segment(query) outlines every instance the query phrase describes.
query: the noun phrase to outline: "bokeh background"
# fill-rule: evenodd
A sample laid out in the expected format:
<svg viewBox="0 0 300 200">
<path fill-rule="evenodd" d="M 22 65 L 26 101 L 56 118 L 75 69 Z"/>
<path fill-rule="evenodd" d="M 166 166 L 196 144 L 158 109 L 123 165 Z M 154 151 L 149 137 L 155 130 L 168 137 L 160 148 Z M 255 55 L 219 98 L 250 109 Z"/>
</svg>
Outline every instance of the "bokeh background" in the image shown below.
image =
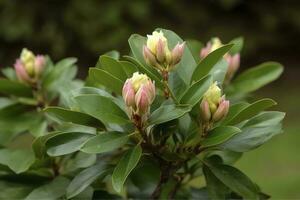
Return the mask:
<svg viewBox="0 0 300 200">
<path fill-rule="evenodd" d="M 271 97 L 279 103 L 276 109 L 285 111 L 287 115 L 284 123 L 285 133 L 277 136 L 265 145 L 245 155 L 236 165 L 261 186 L 263 190 L 272 195 L 272 199 L 300 199 L 300 125 L 299 121 L 300 113 L 300 77 L 300 0 L 278 0 L 202 0 L 189 1 L 155 0 L 149 1 L 143 0 L 120 1 L 112 0 L 108 1 L 94 0 L 42 0 L 0 0 L 0 67 L 11 66 L 23 47 L 27 47 L 35 52 L 43 54 L 49 54 L 55 61 L 68 56 L 79 57 L 80 77 L 85 77 L 88 67 L 94 66 L 100 54 L 115 49 L 127 54 L 129 50 L 127 40 L 132 33 L 147 34 L 157 27 L 160 27 L 173 30 L 184 38 L 195 38 L 205 43 L 210 37 L 217 36 L 226 42 L 237 36 L 243 36 L 245 40 L 245 46 L 242 52 L 241 71 L 262 62 L 272 60 L 280 62 L 285 66 L 285 71 L 282 77 L 271 85 L 264 88 L 254 95 L 258 97 Z"/>
</svg>

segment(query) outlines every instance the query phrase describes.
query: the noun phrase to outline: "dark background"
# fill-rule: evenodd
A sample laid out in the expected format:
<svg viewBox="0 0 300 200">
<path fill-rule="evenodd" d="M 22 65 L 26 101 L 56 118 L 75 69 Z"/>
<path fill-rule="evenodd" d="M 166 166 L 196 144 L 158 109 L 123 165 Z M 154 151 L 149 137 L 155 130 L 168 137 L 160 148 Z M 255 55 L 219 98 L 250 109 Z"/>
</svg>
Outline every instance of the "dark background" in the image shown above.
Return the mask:
<svg viewBox="0 0 300 200">
<path fill-rule="evenodd" d="M 125 54 L 129 51 L 127 40 L 132 33 L 138 33 L 144 35 L 159 27 L 173 30 L 184 38 L 194 38 L 205 43 L 210 37 L 219 36 L 225 43 L 237 36 L 243 36 L 245 40 L 245 47 L 242 52 L 241 71 L 248 67 L 270 60 L 281 62 L 285 67 L 285 72 L 279 80 L 254 95 L 258 97 L 273 97 L 279 104 L 278 109 L 287 112 L 285 123 L 285 134 L 278 136 L 264 146 L 247 154 L 236 164 L 243 170 L 267 192 L 273 195 L 274 199 L 293 199 L 300 198 L 299 188 L 300 184 L 300 158 L 299 154 L 300 134 L 299 114 L 300 90 L 300 68 L 300 1 L 284 0 L 223 0 L 173 1 L 169 0 L 153 1 L 123 0 L 125 1 L 76 0 L 0 0 L 0 67 L 11 66 L 19 55 L 22 48 L 26 47 L 37 53 L 48 54 L 56 61 L 65 57 L 79 57 L 80 77 L 85 77 L 88 67 L 94 66 L 100 54 L 115 49 Z M 200 184 L 201 180 L 195 183 Z"/>
</svg>

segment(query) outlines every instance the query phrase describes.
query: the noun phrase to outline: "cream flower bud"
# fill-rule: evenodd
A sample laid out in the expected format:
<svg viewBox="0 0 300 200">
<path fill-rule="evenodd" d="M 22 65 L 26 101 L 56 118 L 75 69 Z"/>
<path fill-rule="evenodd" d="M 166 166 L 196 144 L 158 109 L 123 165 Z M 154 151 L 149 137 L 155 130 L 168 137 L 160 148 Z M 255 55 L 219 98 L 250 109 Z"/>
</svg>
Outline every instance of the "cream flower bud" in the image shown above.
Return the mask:
<svg viewBox="0 0 300 200">
<path fill-rule="evenodd" d="M 216 37 L 211 39 L 213 40 L 212 41 L 211 50 L 210 49 L 211 52 L 214 51 L 219 48 L 223 45 L 220 39 Z"/>
<path fill-rule="evenodd" d="M 155 56 L 157 53 L 157 46 L 160 39 L 164 45 L 165 49 L 165 51 L 168 47 L 167 40 L 164 35 L 162 31 L 159 32 L 155 31 L 151 34 L 153 35 L 147 35 L 147 46 Z"/>
<path fill-rule="evenodd" d="M 179 63 L 182 57 L 184 52 L 185 42 L 184 42 L 180 44 L 179 43 L 174 47 L 171 53 L 172 65 L 175 65 Z"/>
<path fill-rule="evenodd" d="M 224 118 L 227 114 L 229 110 L 229 101 L 224 99 L 226 98 L 224 96 L 220 102 L 218 107 L 216 111 L 213 115 L 212 120 L 215 122 L 219 121 Z"/>
<path fill-rule="evenodd" d="M 200 113 L 201 117 L 204 122 L 209 122 L 211 118 L 211 114 L 208 102 L 205 100 L 203 100 L 200 105 Z"/>
<path fill-rule="evenodd" d="M 38 76 L 41 74 L 45 66 L 45 57 L 42 55 L 37 55 L 35 59 L 35 74 Z"/>
<path fill-rule="evenodd" d="M 207 101 L 209 105 L 211 113 L 213 114 L 216 110 L 219 103 L 221 99 L 221 89 L 217 86 L 217 82 L 214 82 L 205 93 L 203 97 L 203 99 Z"/>
<path fill-rule="evenodd" d="M 35 58 L 34 54 L 30 51 L 28 49 L 24 48 L 21 53 L 20 59 L 24 66 L 26 70 L 26 72 L 30 75 L 28 76 L 33 76 L 34 74 L 35 68 L 34 70 L 35 62 Z"/>
</svg>

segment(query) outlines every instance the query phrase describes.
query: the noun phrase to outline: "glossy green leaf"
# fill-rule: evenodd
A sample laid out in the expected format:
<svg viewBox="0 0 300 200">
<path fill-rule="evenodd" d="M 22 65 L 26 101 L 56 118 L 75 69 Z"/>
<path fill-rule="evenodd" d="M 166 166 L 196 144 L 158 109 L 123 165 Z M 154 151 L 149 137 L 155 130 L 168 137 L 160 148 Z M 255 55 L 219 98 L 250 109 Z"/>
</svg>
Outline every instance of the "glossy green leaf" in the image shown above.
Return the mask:
<svg viewBox="0 0 300 200">
<path fill-rule="evenodd" d="M 109 123 L 124 124 L 129 122 L 128 116 L 126 114 L 122 109 L 115 104 L 112 100 L 107 97 L 102 96 L 98 95 L 81 95 L 75 97 L 75 100 L 78 104 L 81 110 L 86 113 L 98 119 L 104 123 Z"/>
<path fill-rule="evenodd" d="M 242 49 L 244 44 L 244 40 L 243 37 L 238 37 L 236 38 L 235 38 L 228 43 L 230 44 L 234 44 L 234 46 L 230 49 L 229 53 L 232 55 L 236 54 L 241 52 Z"/>
<path fill-rule="evenodd" d="M 8 167 L 16 173 L 18 174 L 24 172 L 28 170 L 30 166 L 34 163 L 35 159 L 34 153 L 30 150 L 24 149 L 0 149 L 0 164 L 8 166 Z"/>
<path fill-rule="evenodd" d="M 281 112 L 271 111 L 267 111 L 269 112 L 264 112 L 252 118 L 244 124 L 245 125 L 241 128 L 242 132 L 236 135 L 222 145 L 222 148 L 233 151 L 238 152 L 243 152 L 251 150 L 258 147 L 269 140 L 274 136 L 282 132 L 282 127 L 281 122 L 285 115 L 285 114 Z"/>
<path fill-rule="evenodd" d="M 101 69 L 95 68 L 90 68 L 89 71 L 89 78 L 94 82 L 103 86 L 120 95 L 121 95 L 122 88 L 123 86 L 123 82 L 119 79 L 111 74 Z"/>
<path fill-rule="evenodd" d="M 213 199 L 226 199 L 226 197 L 230 192 L 230 190 L 216 177 L 206 165 L 204 165 L 203 168 L 203 172 L 205 176 L 206 183 L 206 187 L 210 198 Z"/>
<path fill-rule="evenodd" d="M 183 95 L 184 96 L 180 99 L 180 103 L 183 104 L 188 104 L 192 106 L 192 107 L 196 105 L 202 98 L 202 97 L 212 83 L 212 78 L 211 76 L 207 76 L 205 77 L 191 85 Z"/>
<path fill-rule="evenodd" d="M 120 57 L 120 53 L 118 51 L 114 50 L 107 52 L 103 55 L 106 55 L 116 60 L 118 60 Z"/>
<path fill-rule="evenodd" d="M 112 177 L 112 185 L 114 189 L 118 192 L 122 192 L 121 191 L 126 180 L 131 171 L 135 168 L 139 161 L 142 154 L 142 149 L 139 145 L 129 150 L 128 150 L 119 161 L 113 172 Z"/>
<path fill-rule="evenodd" d="M 69 154 L 78 151 L 88 139 L 92 137 L 94 135 L 90 134 L 77 132 L 66 132 L 68 133 L 63 133 L 56 135 L 51 138 L 47 140 L 46 145 L 47 150 L 47 154 L 51 156 L 59 156 Z"/>
<path fill-rule="evenodd" d="M 200 59 L 200 53 L 201 49 L 203 46 L 203 45 L 200 41 L 194 40 L 190 39 L 192 40 L 186 40 L 186 43 L 187 49 L 188 47 L 193 56 L 195 61 L 197 62 L 195 63 L 199 63 Z"/>
<path fill-rule="evenodd" d="M 191 106 L 185 105 L 179 105 L 177 106 L 173 104 L 171 105 L 163 105 L 156 110 L 152 113 L 151 114 L 148 121 L 149 125 L 158 124 L 159 124 L 173 120 L 179 118 L 191 110 Z"/>
<path fill-rule="evenodd" d="M 267 99 L 262 99 L 255 102 L 247 106 L 235 115 L 233 116 L 231 120 L 226 123 L 226 124 L 233 125 L 237 124 L 254 116 L 260 112 L 272 106 L 276 105 L 276 102 L 271 99 L 269 99 L 265 98 Z"/>
<path fill-rule="evenodd" d="M 283 71 L 283 67 L 281 64 L 274 62 L 266 62 L 254 67 L 249 69 L 240 74 L 236 79 L 234 79 L 228 90 L 230 94 L 234 93 L 243 94 L 254 91 L 277 79 L 281 74 Z"/>
<path fill-rule="evenodd" d="M 125 71 L 123 70 L 123 66 L 116 60 L 106 55 L 101 55 L 103 56 L 100 56 L 99 60 L 101 64 L 101 69 L 102 69 L 118 79 L 124 82 L 126 82 L 125 81 L 127 77 Z"/>
<path fill-rule="evenodd" d="M 25 199 L 26 200 L 35 200 L 39 199 L 48 200 L 53 200 L 58 199 L 64 195 L 65 195 L 66 190 L 65 189 L 68 185 L 69 184 L 69 180 L 66 178 L 59 176 L 49 183 L 39 187 L 33 190 Z"/>
<path fill-rule="evenodd" d="M 88 153 L 102 153 L 114 150 L 121 147 L 128 141 L 129 137 L 127 134 L 125 134 L 117 132 L 106 132 L 108 133 L 104 133 L 91 138 L 87 141 L 81 149 L 81 151 Z"/>
<path fill-rule="evenodd" d="M 66 190 L 66 195 L 68 199 L 72 198 L 78 195 L 79 194 L 92 184 L 95 180 L 103 178 L 107 175 L 108 172 L 110 172 L 110 169 L 109 169 L 101 163 L 96 165 L 95 165 L 88 168 L 80 172 L 80 173 L 76 175 L 69 185 Z"/>
<path fill-rule="evenodd" d="M 46 155 L 47 150 L 46 145 L 47 141 L 51 138 L 62 133 L 57 131 L 58 132 L 53 132 L 43 136 L 39 137 L 35 139 L 32 145 L 32 148 L 36 157 L 41 159 L 45 157 Z"/>
<path fill-rule="evenodd" d="M 212 52 L 203 59 L 200 62 L 195 69 L 192 75 L 192 81 L 197 81 L 201 79 L 208 74 L 211 70 L 223 57 L 230 49 L 233 45 L 231 44 L 227 45 L 225 45 L 219 48 Z"/>
<path fill-rule="evenodd" d="M 6 79 L 0 79 L 0 93 L 2 94 L 18 96 L 24 96 L 28 97 L 32 96 L 32 92 L 31 88 L 27 86 L 24 84 L 14 81 L 13 81 Z"/>
<path fill-rule="evenodd" d="M 258 188 L 247 176 L 237 169 L 231 166 L 227 165 L 215 164 L 209 164 L 208 166 L 206 162 L 207 166 L 215 177 L 216 177 L 225 185 L 229 188 L 236 193 L 240 195 L 245 199 L 259 199 L 259 190 Z"/>
<path fill-rule="evenodd" d="M 208 135 L 201 143 L 201 147 L 204 148 L 210 147 L 222 144 L 241 131 L 239 128 L 231 126 L 219 126 L 221 127 L 217 127 L 210 131 Z"/>
<path fill-rule="evenodd" d="M 99 127 L 104 128 L 104 124 L 102 122 L 95 118 L 91 116 L 84 113 L 78 112 L 79 111 L 74 111 L 59 107 L 47 107 L 44 111 L 51 116 L 61 121 L 66 122 L 71 122 L 77 124 L 85 125 L 88 126 Z"/>
</svg>

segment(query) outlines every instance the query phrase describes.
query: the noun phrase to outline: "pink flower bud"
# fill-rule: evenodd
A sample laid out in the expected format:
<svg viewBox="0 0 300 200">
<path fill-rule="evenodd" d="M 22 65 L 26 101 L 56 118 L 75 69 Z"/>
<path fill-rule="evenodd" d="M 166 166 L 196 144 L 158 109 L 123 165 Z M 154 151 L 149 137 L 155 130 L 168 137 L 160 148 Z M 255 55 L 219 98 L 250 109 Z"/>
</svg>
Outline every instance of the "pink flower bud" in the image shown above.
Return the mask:
<svg viewBox="0 0 300 200">
<path fill-rule="evenodd" d="M 175 65 L 179 63 L 182 57 L 184 52 L 185 42 L 184 42 L 180 44 L 179 43 L 175 46 L 171 53 L 172 61 L 172 65 Z"/>
<path fill-rule="evenodd" d="M 229 82 L 232 78 L 238 69 L 240 65 L 240 54 L 236 54 L 232 56 L 231 55 L 227 55 L 225 58 L 228 63 L 228 67 L 225 79 L 226 82 Z"/>
<path fill-rule="evenodd" d="M 222 100 L 221 100 L 219 105 L 217 109 L 212 118 L 213 121 L 215 122 L 219 121 L 224 118 L 227 114 L 229 110 L 229 101 L 224 99 L 224 97 L 222 97 Z"/>
<path fill-rule="evenodd" d="M 45 66 L 45 57 L 42 55 L 37 55 L 35 59 L 35 67 L 34 65 L 35 71 L 35 75 L 38 76 L 41 74 Z"/>
<path fill-rule="evenodd" d="M 17 59 L 15 64 L 14 65 L 16 73 L 16 74 L 18 78 L 21 82 L 32 82 L 31 79 L 27 73 L 24 66 L 21 61 L 20 59 Z"/>
<path fill-rule="evenodd" d="M 206 46 L 201 49 L 200 54 L 200 58 L 202 59 L 206 57 L 211 51 L 212 46 L 210 42 L 208 42 Z"/>
<path fill-rule="evenodd" d="M 148 64 L 155 67 L 158 65 L 157 61 L 154 55 L 148 47 L 144 45 L 143 48 L 143 55 L 146 62 Z"/>
<path fill-rule="evenodd" d="M 122 94 L 124 100 L 126 105 L 129 107 L 134 107 L 135 105 L 135 92 L 131 82 L 128 78 L 123 87 Z"/>
<path fill-rule="evenodd" d="M 149 89 L 146 85 L 142 85 L 140 89 L 138 91 L 135 97 L 135 102 L 137 109 L 137 114 L 138 112 L 141 116 L 142 115 L 148 112 L 151 102 L 151 98 L 149 94 Z"/>
<path fill-rule="evenodd" d="M 200 113 L 201 117 L 204 122 L 209 122 L 211 118 L 211 113 L 208 102 L 205 100 L 203 100 L 200 105 Z"/>
<path fill-rule="evenodd" d="M 149 80 L 147 84 L 145 84 L 146 89 L 148 90 L 148 95 L 150 100 L 150 104 L 151 103 L 154 101 L 156 93 L 155 89 L 155 85 L 154 82 L 150 81 Z"/>
<path fill-rule="evenodd" d="M 166 60 L 165 47 L 165 43 L 161 40 L 163 39 L 159 39 L 157 44 L 156 55 L 157 60 L 161 63 L 164 62 L 165 58 Z"/>
</svg>

